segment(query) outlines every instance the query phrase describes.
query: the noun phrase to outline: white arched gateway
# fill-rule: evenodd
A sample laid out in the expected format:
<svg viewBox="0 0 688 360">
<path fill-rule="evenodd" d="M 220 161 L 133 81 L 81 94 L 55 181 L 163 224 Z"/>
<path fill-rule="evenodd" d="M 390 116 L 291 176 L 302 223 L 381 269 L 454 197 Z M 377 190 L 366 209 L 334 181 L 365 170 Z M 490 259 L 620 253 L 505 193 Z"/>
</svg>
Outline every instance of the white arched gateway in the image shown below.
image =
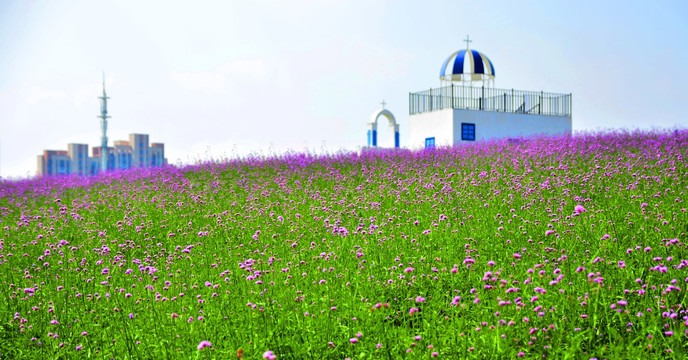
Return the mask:
<svg viewBox="0 0 688 360">
<path fill-rule="evenodd" d="M 394 133 L 394 144 L 395 148 L 399 148 L 400 142 L 399 130 L 399 126 L 396 122 L 394 115 L 388 110 L 384 109 L 384 101 L 383 104 L 383 109 L 377 111 L 372 115 L 370 124 L 368 123 L 367 137 L 367 141 L 368 147 L 377 147 L 377 122 L 379 117 L 383 116 L 387 118 L 389 123 L 389 127 L 390 131 Z"/>
</svg>

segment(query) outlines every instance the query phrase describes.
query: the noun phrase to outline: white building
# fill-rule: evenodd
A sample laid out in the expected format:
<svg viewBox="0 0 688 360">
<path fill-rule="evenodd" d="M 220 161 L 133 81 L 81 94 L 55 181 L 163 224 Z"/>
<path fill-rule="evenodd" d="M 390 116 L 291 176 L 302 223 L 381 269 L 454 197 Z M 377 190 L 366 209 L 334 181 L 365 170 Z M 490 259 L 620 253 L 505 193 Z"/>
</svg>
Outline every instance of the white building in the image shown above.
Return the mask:
<svg viewBox="0 0 688 360">
<path fill-rule="evenodd" d="M 503 138 L 515 138 L 542 135 L 572 134 L 572 95 L 546 92 L 494 88 L 495 68 L 487 56 L 468 47 L 453 53 L 444 61 L 440 70 L 441 87 L 409 94 L 409 148 L 413 149 L 423 147 L 448 146 L 466 142 Z M 378 148 L 377 133 L 379 117 L 387 118 L 390 130 L 394 135 L 395 147 L 399 148 L 399 126 L 391 112 L 385 109 L 383 101 L 383 108 L 373 114 L 367 128 L 367 144 L 362 150 Z"/>
<path fill-rule="evenodd" d="M 540 135 L 571 134 L 572 128 L 572 111 L 571 94 L 562 94 L 543 92 L 493 88 L 495 73 L 494 66 L 486 55 L 468 48 L 454 52 L 444 62 L 440 71 L 442 87 L 409 94 L 409 148 L 440 146 L 499 138 L 513 138 Z"/>
</svg>

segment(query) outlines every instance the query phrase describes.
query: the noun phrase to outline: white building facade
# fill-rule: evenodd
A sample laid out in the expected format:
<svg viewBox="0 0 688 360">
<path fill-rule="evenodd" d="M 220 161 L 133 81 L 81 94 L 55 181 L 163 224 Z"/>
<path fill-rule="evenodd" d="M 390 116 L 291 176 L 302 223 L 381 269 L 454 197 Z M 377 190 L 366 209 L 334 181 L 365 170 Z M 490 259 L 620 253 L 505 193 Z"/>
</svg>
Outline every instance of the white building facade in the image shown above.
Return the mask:
<svg viewBox="0 0 688 360">
<path fill-rule="evenodd" d="M 495 73 L 493 64 L 484 54 L 467 48 L 453 53 L 443 64 L 440 73 L 441 87 L 409 94 L 409 148 L 431 148 L 437 146 L 449 146 L 462 143 L 501 138 L 515 138 L 542 135 L 551 135 L 572 134 L 572 94 L 566 94 L 493 88 Z"/>
</svg>

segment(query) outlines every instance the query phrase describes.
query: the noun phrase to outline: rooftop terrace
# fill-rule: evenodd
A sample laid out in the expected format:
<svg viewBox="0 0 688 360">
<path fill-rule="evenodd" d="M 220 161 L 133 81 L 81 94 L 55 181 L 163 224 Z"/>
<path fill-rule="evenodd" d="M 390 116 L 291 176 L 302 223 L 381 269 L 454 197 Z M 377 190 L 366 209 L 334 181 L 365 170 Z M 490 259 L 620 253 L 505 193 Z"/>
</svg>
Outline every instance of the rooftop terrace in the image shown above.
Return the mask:
<svg viewBox="0 0 688 360">
<path fill-rule="evenodd" d="M 492 88 L 451 85 L 409 94 L 409 115 L 445 109 L 459 109 L 516 113 L 542 115 L 561 116 L 571 116 L 572 110 L 572 95 L 554 93 L 516 90 L 512 89 L 496 89 Z"/>
</svg>

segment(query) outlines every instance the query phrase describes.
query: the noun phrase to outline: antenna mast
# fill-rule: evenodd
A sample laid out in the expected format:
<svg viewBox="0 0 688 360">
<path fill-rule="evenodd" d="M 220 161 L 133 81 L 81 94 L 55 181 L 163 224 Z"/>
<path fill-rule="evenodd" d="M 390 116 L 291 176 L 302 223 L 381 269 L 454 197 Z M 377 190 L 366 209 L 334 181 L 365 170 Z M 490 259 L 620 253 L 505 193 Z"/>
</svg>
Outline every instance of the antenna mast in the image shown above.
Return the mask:
<svg viewBox="0 0 688 360">
<path fill-rule="evenodd" d="M 108 167 L 108 159 L 109 155 L 108 151 L 107 124 L 107 119 L 111 117 L 107 115 L 107 99 L 110 98 L 106 95 L 105 86 L 105 76 L 103 71 L 103 94 L 101 97 L 97 97 L 101 100 L 101 114 L 99 117 L 101 120 L 102 137 L 101 138 L 101 171 L 107 171 Z"/>
</svg>

